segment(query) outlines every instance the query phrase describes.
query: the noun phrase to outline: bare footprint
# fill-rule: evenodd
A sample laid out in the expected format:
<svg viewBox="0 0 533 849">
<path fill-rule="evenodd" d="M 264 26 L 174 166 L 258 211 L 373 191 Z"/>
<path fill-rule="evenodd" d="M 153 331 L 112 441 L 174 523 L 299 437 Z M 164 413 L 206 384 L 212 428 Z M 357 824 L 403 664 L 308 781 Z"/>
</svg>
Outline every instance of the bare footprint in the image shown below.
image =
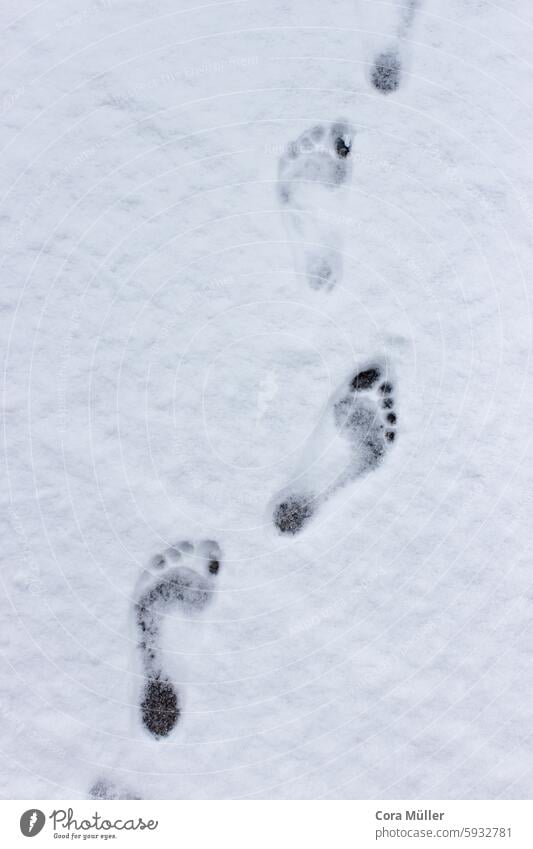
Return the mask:
<svg viewBox="0 0 533 849">
<path fill-rule="evenodd" d="M 420 0 L 406 0 L 400 8 L 394 30 L 394 34 L 390 37 L 388 45 L 378 52 L 372 64 L 370 75 L 370 81 L 374 88 L 384 94 L 388 94 L 399 89 L 402 79 L 402 71 L 408 51 L 407 40 L 420 5 Z"/>
<path fill-rule="evenodd" d="M 353 138 L 353 131 L 347 121 L 338 121 L 330 125 L 318 125 L 308 130 L 290 144 L 279 162 L 278 196 L 284 218 L 294 250 L 298 268 L 306 277 L 311 287 L 315 289 L 330 289 L 342 278 L 343 216 L 342 187 L 349 183 L 351 176 L 350 152 Z"/>
<path fill-rule="evenodd" d="M 371 81 L 373 86 L 379 91 L 385 94 L 395 91 L 399 88 L 401 80 L 402 64 L 399 50 L 397 45 L 396 45 L 378 54 L 371 69 Z"/>
<path fill-rule="evenodd" d="M 143 573 L 137 587 L 138 599 L 135 605 L 135 619 L 139 637 L 139 645 L 144 675 L 143 695 L 140 707 L 142 720 L 145 727 L 155 738 L 167 737 L 180 718 L 181 709 L 178 691 L 163 670 L 161 660 L 160 633 L 162 618 L 178 605 L 189 616 L 203 610 L 212 600 L 214 580 L 220 569 L 221 552 L 217 542 L 204 540 L 196 544 L 185 541 L 178 543 L 152 558 L 149 568 Z"/>
<path fill-rule="evenodd" d="M 137 800 L 142 797 L 133 794 L 128 788 L 119 787 L 112 782 L 105 779 L 98 779 L 92 786 L 89 791 L 89 799 L 112 800 Z"/>
<path fill-rule="evenodd" d="M 342 487 L 356 480 L 379 466 L 396 437 L 395 387 L 390 366 L 383 360 L 374 360 L 356 371 L 329 400 L 322 418 L 303 454 L 302 460 L 291 484 L 275 497 L 273 508 L 273 523 L 282 534 L 297 534 L 316 512 L 320 505 Z"/>
</svg>

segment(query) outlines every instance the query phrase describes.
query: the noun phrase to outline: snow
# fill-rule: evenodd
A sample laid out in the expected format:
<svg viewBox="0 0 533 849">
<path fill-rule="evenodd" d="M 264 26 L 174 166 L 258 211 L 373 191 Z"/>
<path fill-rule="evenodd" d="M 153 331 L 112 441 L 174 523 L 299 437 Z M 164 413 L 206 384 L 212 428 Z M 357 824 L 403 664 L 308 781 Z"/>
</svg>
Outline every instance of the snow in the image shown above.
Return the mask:
<svg viewBox="0 0 533 849">
<path fill-rule="evenodd" d="M 399 89 L 385 96 L 368 83 L 372 58 L 397 39 L 401 8 L 376 0 L 231 0 L 227 2 L 112 0 L 33 4 L 6 0 L 2 13 L 4 67 L 0 80 L 2 128 L 2 287 L 0 317 L 4 352 L 4 458 L 0 737 L 3 798 L 86 798 L 95 782 L 112 783 L 141 798 L 531 798 L 531 458 L 531 187 L 531 9 L 527 1 L 424 0 L 401 42 L 404 72 Z M 325 404 L 353 369 L 377 356 L 394 364 L 398 436 L 382 465 L 329 500 L 299 536 L 279 536 L 272 523 L 271 504 L 301 462 Z M 216 539 L 224 552 L 215 598 L 204 614 L 190 619 L 178 608 L 164 623 L 164 664 L 184 700 L 183 716 L 172 736 L 155 741 L 143 730 L 133 695 L 139 683 L 132 612 L 139 575 L 153 555 L 180 539 Z M 294 231 L 286 229 L 276 193 L 279 156 L 308 128 L 344 118 L 354 126 L 351 184 L 338 195 L 339 244 L 343 245 L 342 278 L 331 291 L 312 289 L 295 261 Z"/>
</svg>

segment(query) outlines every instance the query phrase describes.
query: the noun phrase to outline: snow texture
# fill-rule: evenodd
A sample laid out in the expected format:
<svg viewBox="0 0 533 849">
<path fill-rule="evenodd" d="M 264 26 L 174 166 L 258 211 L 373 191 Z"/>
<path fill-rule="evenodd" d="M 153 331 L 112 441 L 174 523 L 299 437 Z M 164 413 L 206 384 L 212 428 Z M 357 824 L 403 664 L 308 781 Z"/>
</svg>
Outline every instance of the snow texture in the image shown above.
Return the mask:
<svg viewBox="0 0 533 849">
<path fill-rule="evenodd" d="M 57 0 L 53 3 L 2 3 L 1 335 L 3 347 L 2 629 L 0 635 L 0 794 L 5 798 L 347 799 L 356 798 L 532 798 L 532 777 L 531 350 L 533 68 L 530 58 L 533 10 L 527 0 L 409 0 L 171 0 Z M 280 493 L 301 493 L 300 480 L 320 502 L 296 533 L 281 532 L 274 519 Z M 390 369 L 392 392 L 353 384 L 356 375 L 376 367 Z M 164 691 L 173 721 L 150 728 L 156 680 Z"/>
</svg>

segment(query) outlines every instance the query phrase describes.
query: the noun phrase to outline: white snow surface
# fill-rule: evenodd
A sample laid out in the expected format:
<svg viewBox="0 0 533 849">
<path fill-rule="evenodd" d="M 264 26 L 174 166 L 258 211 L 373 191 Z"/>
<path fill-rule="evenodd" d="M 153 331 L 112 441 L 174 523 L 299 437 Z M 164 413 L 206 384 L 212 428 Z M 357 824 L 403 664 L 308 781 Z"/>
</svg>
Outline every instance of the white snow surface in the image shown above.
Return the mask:
<svg viewBox="0 0 533 849">
<path fill-rule="evenodd" d="M 531 342 L 533 9 L 527 0 L 424 0 L 402 44 L 404 72 L 400 89 L 384 96 L 368 82 L 372 57 L 395 38 L 401 8 L 392 0 L 157 0 L 56 0 L 52 3 L 6 0 L 2 5 L 1 329 L 3 344 L 2 629 L 0 639 L 0 793 L 3 798 L 84 798 L 99 779 L 140 797 L 166 799 L 529 798 L 533 796 L 531 494 Z M 352 371 L 375 357 L 387 357 L 396 374 L 397 437 L 382 465 L 332 497 L 298 536 L 281 536 L 272 525 L 271 501 L 301 464 L 325 403 Z M 173 734 L 156 741 L 143 729 L 134 695 L 140 684 L 132 613 L 139 576 L 152 556 L 177 540 L 216 539 L 224 555 L 212 605 L 192 619 L 177 608 L 164 620 L 164 665 L 183 698 L 183 714 Z M 351 181 L 336 196 L 342 258 L 342 280 L 331 290 L 311 288 L 298 266 L 276 193 L 279 159 L 288 144 L 312 126 L 347 119 L 354 129 Z"/>
</svg>

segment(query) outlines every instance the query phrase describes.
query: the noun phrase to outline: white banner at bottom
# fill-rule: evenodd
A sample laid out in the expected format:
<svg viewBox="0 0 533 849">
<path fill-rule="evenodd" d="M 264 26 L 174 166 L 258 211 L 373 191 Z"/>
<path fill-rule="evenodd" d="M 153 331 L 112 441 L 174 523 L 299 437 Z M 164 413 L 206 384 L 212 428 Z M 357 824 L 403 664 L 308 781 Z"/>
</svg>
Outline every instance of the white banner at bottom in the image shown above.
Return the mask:
<svg viewBox="0 0 533 849">
<path fill-rule="evenodd" d="M 533 803 L 529 801 L 293 801 L 75 801 L 0 801 L 2 820 L 1 844 L 5 846 L 29 845 L 27 841 L 35 839 L 34 847 L 70 844 L 127 846 L 174 846 L 190 849 L 279 849 L 301 849 L 359 849 L 371 846 L 445 849 L 449 847 L 504 847 L 510 849 L 533 847 Z"/>
</svg>

